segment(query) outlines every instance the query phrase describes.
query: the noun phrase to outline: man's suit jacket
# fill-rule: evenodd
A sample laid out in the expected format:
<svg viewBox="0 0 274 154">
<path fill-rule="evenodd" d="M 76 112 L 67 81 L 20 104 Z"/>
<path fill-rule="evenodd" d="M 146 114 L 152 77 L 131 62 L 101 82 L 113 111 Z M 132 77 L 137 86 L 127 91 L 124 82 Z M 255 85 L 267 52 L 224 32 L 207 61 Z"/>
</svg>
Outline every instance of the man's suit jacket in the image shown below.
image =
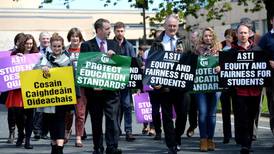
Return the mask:
<svg viewBox="0 0 274 154">
<path fill-rule="evenodd" d="M 81 44 L 81 47 L 80 52 L 91 52 L 89 51 L 96 52 L 100 52 L 100 49 L 95 38 L 92 39 L 87 41 Z M 116 54 L 120 54 L 119 48 L 118 46 L 115 42 L 111 40 L 107 40 L 107 49 L 109 50 L 113 50 Z"/>
<path fill-rule="evenodd" d="M 86 41 L 81 44 L 80 53 L 85 52 L 100 52 L 100 49 L 95 38 L 92 39 L 87 41 Z M 119 47 L 115 42 L 111 40 L 107 40 L 107 50 L 113 50 L 116 54 L 120 54 Z M 93 89 L 91 88 L 85 88 L 86 93 L 88 92 L 89 94 L 89 92 L 93 93 Z M 111 93 L 116 93 L 116 91 L 111 91 L 103 90 L 103 91 L 104 92 Z M 101 93 L 102 91 L 98 91 Z"/>
</svg>

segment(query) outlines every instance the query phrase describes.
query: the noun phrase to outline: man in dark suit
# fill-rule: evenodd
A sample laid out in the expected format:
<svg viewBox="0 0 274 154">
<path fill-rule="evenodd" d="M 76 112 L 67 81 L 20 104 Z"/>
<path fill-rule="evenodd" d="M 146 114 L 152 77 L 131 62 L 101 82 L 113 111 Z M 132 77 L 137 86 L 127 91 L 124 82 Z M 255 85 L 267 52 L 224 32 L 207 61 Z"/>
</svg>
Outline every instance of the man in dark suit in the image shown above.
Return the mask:
<svg viewBox="0 0 274 154">
<path fill-rule="evenodd" d="M 181 140 L 181 136 L 184 132 L 187 119 L 188 100 L 187 97 L 188 93 L 185 90 L 176 88 L 159 85 L 153 85 L 153 92 L 149 93 L 153 95 L 153 103 L 157 101 L 160 105 L 162 110 L 162 118 L 166 144 L 168 148 L 168 154 L 176 154 L 180 150 Z M 147 62 L 151 61 L 151 55 L 167 51 L 180 53 L 184 53 L 191 52 L 191 49 L 189 41 L 185 39 L 178 36 L 177 33 L 179 29 L 179 20 L 177 16 L 173 14 L 166 16 L 164 24 L 164 31 L 156 38 L 152 44 L 148 55 Z M 175 126 L 174 128 L 173 113 L 173 105 L 176 113 L 176 117 Z"/>
<path fill-rule="evenodd" d="M 123 152 L 118 148 L 119 128 L 117 116 L 120 103 L 119 98 L 119 91 L 111 91 L 95 88 L 85 88 L 85 92 L 87 100 L 89 104 L 88 110 L 89 110 L 91 117 L 92 129 L 94 148 L 93 154 L 103 154 L 104 149 L 103 145 L 102 124 L 103 117 L 103 113 L 105 113 L 105 136 L 107 148 L 106 149 L 106 154 L 120 154 Z M 100 18 L 95 22 L 94 26 L 96 33 L 96 37 L 81 44 L 81 52 L 102 52 L 106 53 L 110 57 L 115 54 L 119 52 L 119 48 L 118 48 L 117 44 L 110 40 L 107 40 L 110 34 L 111 30 L 111 25 L 109 21 L 105 19 Z"/>
<path fill-rule="evenodd" d="M 34 138 L 37 140 L 41 139 L 40 138 L 44 139 L 48 139 L 47 133 L 48 135 L 50 122 L 51 121 L 47 114 L 43 114 L 45 113 L 35 111 L 33 122 L 33 128 Z M 41 54 L 42 55 L 46 54 L 50 49 L 49 50 L 50 42 L 50 38 L 51 36 L 49 32 L 41 32 L 39 35 L 39 40 L 40 44 L 38 47 L 38 49 Z"/>
</svg>

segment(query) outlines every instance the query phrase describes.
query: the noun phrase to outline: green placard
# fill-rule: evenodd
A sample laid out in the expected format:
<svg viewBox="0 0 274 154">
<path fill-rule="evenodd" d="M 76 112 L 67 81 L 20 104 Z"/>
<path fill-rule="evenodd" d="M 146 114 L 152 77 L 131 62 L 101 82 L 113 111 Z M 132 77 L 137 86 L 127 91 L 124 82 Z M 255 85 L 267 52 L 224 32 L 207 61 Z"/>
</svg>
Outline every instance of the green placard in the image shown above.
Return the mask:
<svg viewBox="0 0 274 154">
<path fill-rule="evenodd" d="M 86 52 L 84 53 L 80 53 L 77 66 L 77 78 L 76 76 L 78 86 L 82 87 L 99 88 L 107 90 L 112 90 L 121 89 L 125 88 L 129 81 L 130 67 L 131 61 L 131 57 L 118 55 L 113 55 L 110 59 L 106 54 L 99 52 Z"/>
<path fill-rule="evenodd" d="M 209 92 L 221 90 L 219 88 L 219 80 L 218 75 L 215 71 L 215 67 L 219 65 L 218 63 L 219 57 L 217 56 L 200 56 L 198 57 L 196 73 L 194 82 L 193 91 L 193 92 L 197 93 L 198 92 Z"/>
</svg>

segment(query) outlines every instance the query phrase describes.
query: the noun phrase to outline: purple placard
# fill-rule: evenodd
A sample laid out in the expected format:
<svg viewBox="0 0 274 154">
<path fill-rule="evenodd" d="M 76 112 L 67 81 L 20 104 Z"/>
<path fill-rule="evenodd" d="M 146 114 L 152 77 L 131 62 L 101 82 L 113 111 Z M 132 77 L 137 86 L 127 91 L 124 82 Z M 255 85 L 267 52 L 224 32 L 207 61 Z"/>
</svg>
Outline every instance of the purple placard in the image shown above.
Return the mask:
<svg viewBox="0 0 274 154">
<path fill-rule="evenodd" d="M 149 85 L 144 85 L 143 87 L 143 91 L 152 91 L 154 89 Z"/>
<path fill-rule="evenodd" d="M 5 57 L 7 57 L 11 55 L 11 51 L 0 51 L 0 58 Z"/>
<path fill-rule="evenodd" d="M 138 94 L 134 94 L 132 95 L 133 99 L 135 114 L 137 122 L 140 123 L 152 122 L 152 107 L 150 101 L 149 94 L 147 93 L 142 93 Z M 177 118 L 176 117 L 176 113 L 174 107 L 174 105 L 172 109 L 173 119 Z M 160 107 L 160 111 L 159 111 L 162 118 L 161 109 Z"/>
<path fill-rule="evenodd" d="M 140 123 L 148 122 L 152 122 L 152 109 L 148 93 L 142 93 L 138 94 L 132 94 L 133 98 L 135 113 L 137 122 Z"/>
<path fill-rule="evenodd" d="M 35 65 L 36 64 L 37 64 L 41 56 L 40 52 L 35 54 L 26 54 L 22 56 L 15 56 L 17 55 L 6 57 L 1 57 L 0 60 L 0 91 L 2 92 L 20 88 L 20 85 L 19 72 L 30 70 L 32 70 Z"/>
</svg>

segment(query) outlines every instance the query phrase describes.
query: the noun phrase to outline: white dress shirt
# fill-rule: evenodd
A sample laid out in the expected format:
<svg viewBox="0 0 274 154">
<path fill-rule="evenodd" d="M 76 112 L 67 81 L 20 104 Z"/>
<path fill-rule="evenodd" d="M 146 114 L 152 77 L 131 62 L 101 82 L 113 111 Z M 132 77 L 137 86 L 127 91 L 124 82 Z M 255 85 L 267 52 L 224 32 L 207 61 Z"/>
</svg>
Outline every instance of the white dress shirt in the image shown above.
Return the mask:
<svg viewBox="0 0 274 154">
<path fill-rule="evenodd" d="M 172 40 L 172 49 L 170 44 L 171 38 L 171 37 L 165 34 L 163 38 L 162 43 L 164 47 L 165 51 L 175 51 L 176 47 L 176 43 L 178 39 L 177 35 L 176 37 L 175 35 L 173 39 Z"/>
</svg>

